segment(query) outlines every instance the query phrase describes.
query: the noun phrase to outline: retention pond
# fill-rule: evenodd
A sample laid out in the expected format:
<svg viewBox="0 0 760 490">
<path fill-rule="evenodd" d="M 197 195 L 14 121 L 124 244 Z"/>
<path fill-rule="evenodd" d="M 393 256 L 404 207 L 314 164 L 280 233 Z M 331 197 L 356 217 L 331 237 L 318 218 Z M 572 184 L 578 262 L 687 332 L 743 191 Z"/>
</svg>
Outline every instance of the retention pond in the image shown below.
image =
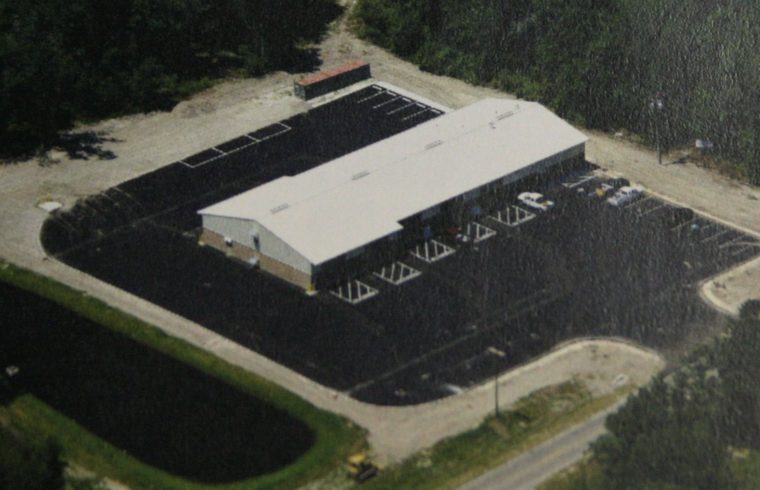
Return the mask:
<svg viewBox="0 0 760 490">
<path fill-rule="evenodd" d="M 307 426 L 287 413 L 200 371 L 82 317 L 48 300 L 0 282 L 0 311 L 4 312 L 0 332 L 0 360 L 2 366 L 15 365 L 20 368 L 17 385 L 22 393 L 30 393 L 99 437 L 147 464 L 187 479 L 207 483 L 224 483 L 253 477 L 275 471 L 294 462 L 312 446 L 315 437 Z"/>
</svg>

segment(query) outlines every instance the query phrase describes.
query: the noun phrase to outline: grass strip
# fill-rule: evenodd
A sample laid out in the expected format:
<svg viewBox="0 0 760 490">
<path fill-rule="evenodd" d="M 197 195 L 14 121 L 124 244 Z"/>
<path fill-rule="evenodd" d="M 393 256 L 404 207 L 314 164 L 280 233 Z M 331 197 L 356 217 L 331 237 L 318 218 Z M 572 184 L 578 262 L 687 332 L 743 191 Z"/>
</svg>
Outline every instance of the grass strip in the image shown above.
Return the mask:
<svg viewBox="0 0 760 490">
<path fill-rule="evenodd" d="M 204 485 L 169 474 L 141 462 L 101 439 L 31 395 L 20 396 L 7 407 L 0 409 L 0 416 L 9 418 L 40 438 L 51 438 L 61 446 L 64 457 L 102 475 L 121 481 L 134 488 L 179 489 L 211 488 L 238 489 L 265 489 L 292 488 L 322 476 L 341 463 L 348 454 L 364 444 L 364 432 L 342 418 L 319 409 L 277 385 L 202 350 L 185 341 L 168 335 L 157 328 L 82 292 L 71 288 L 56 281 L 6 262 L 0 262 L 0 280 L 48 299 L 84 317 L 182 362 L 188 364 L 284 411 L 308 425 L 315 434 L 315 444 L 305 455 L 291 465 L 277 472 L 226 485 Z"/>
<path fill-rule="evenodd" d="M 572 426 L 607 408 L 632 391 L 633 387 L 624 387 L 604 397 L 593 398 L 581 382 L 571 381 L 539 390 L 518 401 L 512 409 L 501 413 L 498 417 L 490 416 L 477 428 L 440 442 L 433 447 L 383 471 L 380 476 L 364 485 L 364 488 L 376 490 L 405 488 L 424 489 L 453 489 L 541 443 L 548 440 Z"/>
</svg>

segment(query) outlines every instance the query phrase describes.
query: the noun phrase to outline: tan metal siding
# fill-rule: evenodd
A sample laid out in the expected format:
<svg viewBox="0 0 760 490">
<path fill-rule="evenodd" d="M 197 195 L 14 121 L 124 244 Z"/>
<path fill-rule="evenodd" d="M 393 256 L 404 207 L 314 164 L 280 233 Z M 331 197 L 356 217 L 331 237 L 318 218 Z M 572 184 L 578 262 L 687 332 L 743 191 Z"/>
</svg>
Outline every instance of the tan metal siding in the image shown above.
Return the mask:
<svg viewBox="0 0 760 490">
<path fill-rule="evenodd" d="M 211 215 L 203 215 L 203 228 L 210 230 L 224 237 L 227 237 L 236 242 L 248 246 L 252 246 L 252 239 L 251 234 L 255 225 L 252 221 L 236 218 L 215 216 Z"/>
<path fill-rule="evenodd" d="M 263 226 L 259 225 L 258 230 L 260 249 L 261 254 L 272 258 L 299 271 L 303 272 L 310 275 L 312 271 L 312 265 L 307 259 L 297 252 L 290 246 Z"/>
</svg>

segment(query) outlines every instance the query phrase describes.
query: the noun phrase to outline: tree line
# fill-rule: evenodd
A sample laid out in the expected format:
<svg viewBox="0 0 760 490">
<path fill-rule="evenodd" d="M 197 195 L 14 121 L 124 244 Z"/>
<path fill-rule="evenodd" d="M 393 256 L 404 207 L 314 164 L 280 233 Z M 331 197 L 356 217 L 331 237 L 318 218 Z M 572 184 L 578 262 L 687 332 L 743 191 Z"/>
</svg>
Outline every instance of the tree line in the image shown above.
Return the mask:
<svg viewBox="0 0 760 490">
<path fill-rule="evenodd" d="M 212 80 L 231 74 L 259 75 L 275 69 L 310 69 L 316 58 L 301 46 L 319 38 L 341 9 L 334 0 L 301 0 L 285 2 L 274 0 L 119 0 L 105 3 L 93 0 L 0 0 L 0 155 L 13 155 L 25 152 L 53 139 L 58 131 L 70 127 L 76 120 L 90 120 L 119 114 L 168 108 L 187 95 L 208 86 Z"/>
<path fill-rule="evenodd" d="M 707 0 L 687 3 L 680 0 L 421 0 L 360 0 L 356 11 L 360 35 L 415 62 L 424 70 L 454 76 L 474 83 L 487 84 L 548 105 L 564 117 L 588 127 L 608 130 L 629 129 L 652 143 L 656 129 L 665 145 L 693 145 L 696 139 L 710 139 L 720 155 L 733 161 L 741 174 L 760 185 L 760 28 L 760 4 L 743 0 Z M 659 94 L 664 103 L 663 112 L 655 112 L 652 102 Z"/>
<path fill-rule="evenodd" d="M 627 401 L 621 409 L 606 420 L 608 433 L 593 444 L 592 461 L 601 466 L 601 473 L 581 471 L 570 477 L 567 488 L 582 490 L 602 489 L 617 490 L 647 489 L 652 490 L 724 490 L 744 488 L 734 472 L 732 452 L 738 449 L 760 450 L 760 360 L 757 355 L 760 345 L 760 300 L 745 303 L 739 320 L 732 323 L 726 335 L 696 350 L 684 365 L 672 372 L 661 374 Z"/>
</svg>

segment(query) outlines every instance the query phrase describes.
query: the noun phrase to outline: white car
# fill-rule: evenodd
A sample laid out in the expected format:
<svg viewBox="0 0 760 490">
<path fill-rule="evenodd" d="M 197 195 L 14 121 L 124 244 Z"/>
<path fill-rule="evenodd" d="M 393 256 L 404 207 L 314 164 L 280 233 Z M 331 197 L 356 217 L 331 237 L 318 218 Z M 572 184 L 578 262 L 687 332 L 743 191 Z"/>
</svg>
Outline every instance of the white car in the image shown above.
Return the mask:
<svg viewBox="0 0 760 490">
<path fill-rule="evenodd" d="M 638 189 L 634 187 L 628 186 L 624 186 L 619 189 L 613 196 L 607 199 L 607 202 L 613 206 L 619 207 L 623 205 L 633 201 L 637 199 L 641 196 L 642 192 Z"/>
<path fill-rule="evenodd" d="M 524 192 L 518 195 L 518 200 L 522 203 L 531 208 L 543 211 L 547 210 L 554 206 L 554 202 L 545 198 L 542 194 L 535 192 Z"/>
</svg>

